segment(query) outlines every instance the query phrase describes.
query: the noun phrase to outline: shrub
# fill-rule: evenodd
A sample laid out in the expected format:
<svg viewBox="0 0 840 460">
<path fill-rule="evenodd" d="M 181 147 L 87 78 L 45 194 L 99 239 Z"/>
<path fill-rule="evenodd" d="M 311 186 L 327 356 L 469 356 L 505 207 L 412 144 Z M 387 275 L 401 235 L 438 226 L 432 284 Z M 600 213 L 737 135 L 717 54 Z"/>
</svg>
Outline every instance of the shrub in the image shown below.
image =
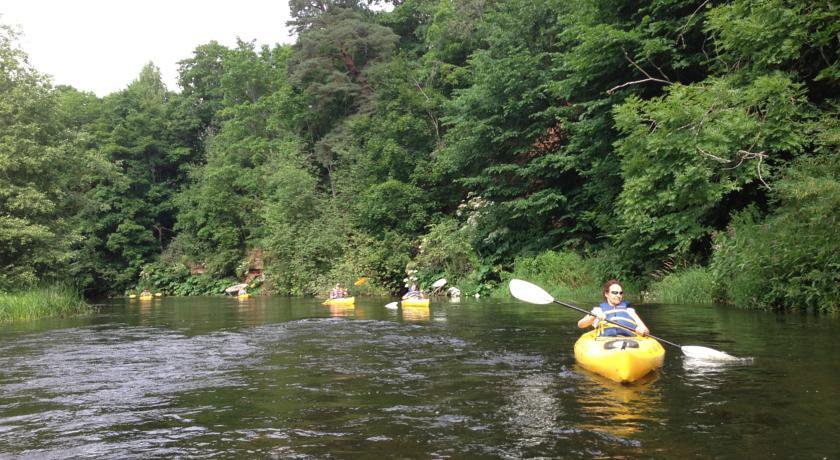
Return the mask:
<svg viewBox="0 0 840 460">
<path fill-rule="evenodd" d="M 714 299 L 714 287 L 713 276 L 708 269 L 701 267 L 694 267 L 669 274 L 660 280 L 651 284 L 649 290 L 650 300 L 666 303 L 711 303 Z"/>
<path fill-rule="evenodd" d="M 355 204 L 354 218 L 358 227 L 375 236 L 381 236 L 387 228 L 403 234 L 418 234 L 427 223 L 428 215 L 428 200 L 423 190 L 418 187 L 395 180 L 389 180 L 372 186 L 357 197 Z"/>
<path fill-rule="evenodd" d="M 239 282 L 232 278 L 217 278 L 211 274 L 191 275 L 189 269 L 183 264 L 176 262 L 168 263 L 162 261 L 145 265 L 141 273 L 140 287 L 148 288 L 155 292 L 163 292 L 169 295 L 185 296 L 196 295 L 220 295 L 226 287 Z"/>
<path fill-rule="evenodd" d="M 422 239 L 415 261 L 420 272 L 431 278 L 437 278 L 444 276 L 453 281 L 464 279 L 479 266 L 478 256 L 471 245 L 474 229 L 469 224 L 462 225 L 455 219 L 449 218 L 431 226 L 428 232 Z"/>
<path fill-rule="evenodd" d="M 523 279 L 539 285 L 554 295 L 561 298 L 594 301 L 600 298 L 601 283 L 593 275 L 591 267 L 579 254 L 571 252 L 564 252 L 546 251 L 534 257 L 525 257 L 516 259 L 513 272 L 502 274 L 502 283 L 494 293 L 494 296 L 506 295 L 508 281 L 513 278 Z"/>
<path fill-rule="evenodd" d="M 840 211 L 840 158 L 834 154 L 823 157 L 805 158 L 796 162 L 776 185 L 774 195 L 779 206 L 764 220 L 755 208 L 750 208 L 734 216 L 729 230 L 717 236 L 711 267 L 716 281 L 729 301 L 744 307 L 757 308 L 814 308 L 825 311 L 840 311 L 840 241 L 837 237 L 838 219 Z"/>
</svg>

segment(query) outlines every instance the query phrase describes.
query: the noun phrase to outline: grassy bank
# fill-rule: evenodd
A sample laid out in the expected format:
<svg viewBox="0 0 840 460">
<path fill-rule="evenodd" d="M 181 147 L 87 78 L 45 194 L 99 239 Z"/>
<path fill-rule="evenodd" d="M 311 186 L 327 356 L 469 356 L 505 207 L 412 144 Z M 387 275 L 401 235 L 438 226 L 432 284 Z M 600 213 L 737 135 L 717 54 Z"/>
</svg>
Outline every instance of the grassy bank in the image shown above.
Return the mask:
<svg viewBox="0 0 840 460">
<path fill-rule="evenodd" d="M 656 302 L 677 304 L 682 303 L 691 303 L 706 304 L 714 302 L 714 282 L 712 274 L 708 269 L 700 267 L 695 267 L 669 274 L 660 280 L 652 283 L 649 288 L 649 296 L 648 300 Z"/>
<path fill-rule="evenodd" d="M 0 293 L 0 323 L 24 320 L 29 320 L 52 316 L 65 316 L 90 312 L 92 307 L 86 303 L 79 292 L 66 286 L 60 285 L 53 285 L 15 293 Z"/>
<path fill-rule="evenodd" d="M 502 274 L 502 281 L 493 293 L 493 297 L 503 298 L 510 296 L 508 289 L 508 283 L 510 279 L 517 278 L 529 281 L 542 287 L 557 298 L 568 300 L 596 302 L 600 300 L 600 293 L 601 287 L 594 271 L 588 262 L 576 253 L 547 251 L 534 257 L 516 259 L 514 272 Z"/>
</svg>

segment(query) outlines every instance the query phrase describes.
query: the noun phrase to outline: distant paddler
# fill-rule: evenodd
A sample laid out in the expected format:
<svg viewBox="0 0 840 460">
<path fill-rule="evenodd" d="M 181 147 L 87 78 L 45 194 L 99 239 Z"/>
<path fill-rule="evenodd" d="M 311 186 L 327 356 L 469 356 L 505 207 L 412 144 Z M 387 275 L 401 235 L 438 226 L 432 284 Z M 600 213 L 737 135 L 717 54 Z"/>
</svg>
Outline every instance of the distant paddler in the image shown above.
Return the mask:
<svg viewBox="0 0 840 460">
<path fill-rule="evenodd" d="M 423 291 L 419 289 L 416 283 L 412 283 L 406 293 L 402 298 L 401 305 L 404 307 L 428 307 L 430 302 L 430 301 Z"/>
<path fill-rule="evenodd" d="M 342 287 L 340 283 L 336 283 L 334 287 L 329 294 L 329 298 L 332 299 L 344 298 L 348 296 L 348 291 Z"/>
<path fill-rule="evenodd" d="M 355 297 L 349 296 L 349 292 L 345 289 L 344 289 L 340 283 L 336 283 L 333 289 L 329 293 L 329 298 L 322 303 L 325 305 L 354 305 L 355 301 Z"/>
<path fill-rule="evenodd" d="M 407 291 L 402 297 L 403 300 L 410 299 L 420 299 L 425 298 L 425 294 L 419 289 L 416 283 L 412 283 Z"/>
<path fill-rule="evenodd" d="M 238 295 L 239 291 L 242 289 L 247 289 L 248 285 L 247 283 L 239 283 L 226 288 L 224 290 L 226 294 L 231 295 Z"/>
</svg>

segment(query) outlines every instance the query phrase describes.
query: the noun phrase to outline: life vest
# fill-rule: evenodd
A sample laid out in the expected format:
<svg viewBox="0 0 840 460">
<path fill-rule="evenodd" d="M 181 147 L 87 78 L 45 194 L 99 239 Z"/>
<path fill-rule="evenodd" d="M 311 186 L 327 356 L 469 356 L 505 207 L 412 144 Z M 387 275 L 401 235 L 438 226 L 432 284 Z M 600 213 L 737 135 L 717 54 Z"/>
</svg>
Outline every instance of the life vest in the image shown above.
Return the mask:
<svg viewBox="0 0 840 460">
<path fill-rule="evenodd" d="M 421 291 L 417 290 L 412 290 L 410 288 L 402 298 L 404 299 L 415 298 L 422 298 L 422 294 Z"/>
<path fill-rule="evenodd" d="M 620 324 L 634 330 L 636 329 L 637 325 L 635 321 L 628 311 L 629 306 L 626 301 L 622 301 L 617 306 L 612 306 L 605 301 L 599 305 L 607 320 Z M 635 334 L 623 328 L 613 326 L 609 323 L 604 321 L 599 323 L 598 327 L 601 329 L 600 336 L 634 336 Z"/>
</svg>

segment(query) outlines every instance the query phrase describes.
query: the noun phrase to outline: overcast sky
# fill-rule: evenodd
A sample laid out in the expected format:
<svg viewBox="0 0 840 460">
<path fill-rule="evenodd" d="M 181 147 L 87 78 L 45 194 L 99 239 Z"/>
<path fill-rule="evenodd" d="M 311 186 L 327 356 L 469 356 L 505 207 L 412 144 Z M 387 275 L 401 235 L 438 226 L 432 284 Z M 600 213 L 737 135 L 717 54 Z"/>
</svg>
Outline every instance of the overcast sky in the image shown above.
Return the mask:
<svg viewBox="0 0 840 460">
<path fill-rule="evenodd" d="M 238 0 L 234 1 L 202 0 L 109 0 L 0 0 L 0 23 L 13 26 L 24 33 L 17 44 L 29 55 L 31 64 L 40 72 L 52 75 L 54 84 L 68 84 L 80 90 L 94 91 L 99 97 L 123 89 L 138 76 L 141 69 L 150 60 L 160 68 L 164 82 L 170 90 L 177 90 L 177 61 L 191 57 L 196 46 L 214 40 L 230 47 L 235 46 L 237 36 L 246 41 L 256 40 L 257 44 L 293 43 L 285 24 L 289 17 L 287 0 Z"/>
</svg>

